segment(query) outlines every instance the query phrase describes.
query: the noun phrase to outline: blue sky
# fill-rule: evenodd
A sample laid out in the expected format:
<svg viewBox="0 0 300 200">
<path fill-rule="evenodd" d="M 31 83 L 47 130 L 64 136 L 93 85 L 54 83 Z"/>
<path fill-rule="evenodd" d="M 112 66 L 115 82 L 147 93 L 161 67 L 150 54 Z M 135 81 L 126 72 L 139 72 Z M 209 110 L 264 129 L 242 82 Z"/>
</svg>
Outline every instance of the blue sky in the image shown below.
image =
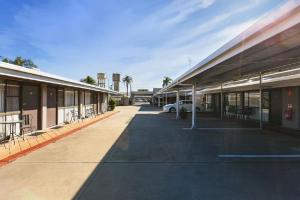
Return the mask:
<svg viewBox="0 0 300 200">
<path fill-rule="evenodd" d="M 33 59 L 36 64 L 44 71 L 68 77 L 77 80 L 88 75 L 96 76 L 96 72 L 105 72 L 109 74 L 116 72 L 134 77 L 133 89 L 160 87 L 164 76 L 169 76 L 174 79 L 204 58 L 252 24 L 262 16 L 285 3 L 285 0 L 142 0 L 49 0 L 0 0 L 1 9 L 0 16 L 0 56 L 9 57 L 21 56 Z"/>
</svg>

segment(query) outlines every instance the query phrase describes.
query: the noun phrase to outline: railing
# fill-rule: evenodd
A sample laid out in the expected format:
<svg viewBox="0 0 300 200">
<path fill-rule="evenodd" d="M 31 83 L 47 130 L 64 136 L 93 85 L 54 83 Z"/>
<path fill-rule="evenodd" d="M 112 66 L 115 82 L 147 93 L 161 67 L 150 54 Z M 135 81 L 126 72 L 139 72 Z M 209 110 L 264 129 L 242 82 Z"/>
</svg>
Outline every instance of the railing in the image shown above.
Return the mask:
<svg viewBox="0 0 300 200">
<path fill-rule="evenodd" d="M 78 112 L 78 106 L 71 106 L 69 107 L 59 107 L 58 110 L 58 124 L 62 124 L 69 123 L 71 121 L 72 115 L 72 111 Z"/>
<path fill-rule="evenodd" d="M 69 107 L 59 107 L 58 110 L 58 124 L 63 124 L 72 122 L 71 121 L 72 115 L 72 111 L 78 113 L 78 106 L 71 106 Z M 81 116 L 86 117 L 90 117 L 90 110 L 95 108 L 93 104 L 88 104 L 90 105 L 83 105 L 82 108 L 81 112 Z M 104 111 L 108 110 L 106 109 L 108 108 L 103 105 L 102 110 L 104 107 Z M 97 114 L 97 112 L 94 113 Z"/>
</svg>

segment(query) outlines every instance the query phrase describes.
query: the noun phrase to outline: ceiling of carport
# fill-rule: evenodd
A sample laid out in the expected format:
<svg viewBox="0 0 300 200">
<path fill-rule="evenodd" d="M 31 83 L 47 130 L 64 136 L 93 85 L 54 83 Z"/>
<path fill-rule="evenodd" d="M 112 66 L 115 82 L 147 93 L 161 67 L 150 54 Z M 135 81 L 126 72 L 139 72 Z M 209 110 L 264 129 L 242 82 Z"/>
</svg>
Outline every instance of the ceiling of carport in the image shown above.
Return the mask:
<svg viewBox="0 0 300 200">
<path fill-rule="evenodd" d="M 300 24 L 297 25 L 259 44 L 254 46 L 231 58 L 217 65 L 212 68 L 205 71 L 182 83 L 191 84 L 195 82 L 201 85 L 206 85 L 220 83 L 232 80 L 236 80 L 246 76 L 250 76 L 262 72 L 273 70 L 279 70 L 282 68 L 295 67 L 295 64 L 299 64 L 300 67 Z"/>
</svg>

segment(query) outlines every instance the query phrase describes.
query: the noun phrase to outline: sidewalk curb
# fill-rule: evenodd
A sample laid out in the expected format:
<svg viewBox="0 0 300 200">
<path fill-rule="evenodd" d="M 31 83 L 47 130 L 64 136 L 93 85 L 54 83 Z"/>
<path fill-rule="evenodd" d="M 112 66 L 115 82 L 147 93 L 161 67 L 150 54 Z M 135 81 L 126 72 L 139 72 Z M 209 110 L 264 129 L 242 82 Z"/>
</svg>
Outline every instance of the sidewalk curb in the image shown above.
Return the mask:
<svg viewBox="0 0 300 200">
<path fill-rule="evenodd" d="M 115 112 L 91 122 L 79 127 L 75 128 L 55 137 L 43 142 L 14 154 L 0 160 L 0 167 L 1 167 L 9 163 L 14 161 L 20 157 L 24 156 L 32 152 L 48 145 L 49 144 L 54 143 L 59 140 L 75 133 L 82 129 L 83 129 L 98 122 L 108 118 L 118 113 L 120 113 L 120 111 L 115 111 Z"/>
</svg>

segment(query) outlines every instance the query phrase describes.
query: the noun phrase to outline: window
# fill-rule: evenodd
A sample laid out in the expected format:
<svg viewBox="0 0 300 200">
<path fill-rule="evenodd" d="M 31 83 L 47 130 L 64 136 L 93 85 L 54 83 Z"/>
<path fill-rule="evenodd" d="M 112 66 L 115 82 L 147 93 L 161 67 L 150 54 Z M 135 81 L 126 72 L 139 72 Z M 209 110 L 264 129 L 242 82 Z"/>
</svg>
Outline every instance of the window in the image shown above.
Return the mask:
<svg viewBox="0 0 300 200">
<path fill-rule="evenodd" d="M 9 112 L 19 111 L 20 109 L 19 105 L 20 91 L 20 87 L 18 83 L 16 82 L 11 82 L 10 80 L 7 84 L 7 88 L 6 105 L 6 111 Z"/>
<path fill-rule="evenodd" d="M 95 103 L 94 98 L 95 95 L 92 91 L 91 94 L 91 104 L 94 104 Z"/>
<path fill-rule="evenodd" d="M 262 100 L 263 104 L 263 109 L 268 109 L 269 107 L 270 100 L 269 93 L 270 92 L 263 92 L 263 102 Z"/>
<path fill-rule="evenodd" d="M 93 93 L 93 104 L 97 104 L 98 100 L 98 96 L 97 93 Z"/>
<path fill-rule="evenodd" d="M 232 93 L 228 94 L 228 105 L 232 106 L 236 106 L 236 93 Z"/>
<path fill-rule="evenodd" d="M 244 95 L 244 105 L 245 107 L 249 107 L 249 92 L 245 92 Z"/>
<path fill-rule="evenodd" d="M 73 105 L 78 106 L 78 90 L 75 90 L 75 98 L 74 96 L 75 101 L 74 99 L 75 104 Z"/>
<path fill-rule="evenodd" d="M 89 91 L 85 91 L 84 95 L 85 93 L 85 105 L 87 105 L 91 104 L 91 93 Z"/>
<path fill-rule="evenodd" d="M 107 96 L 107 95 L 103 93 L 102 99 L 102 103 L 107 103 L 107 99 L 108 101 Z"/>
<path fill-rule="evenodd" d="M 259 107 L 260 103 L 260 93 L 258 92 L 249 92 L 249 107 Z"/>
<path fill-rule="evenodd" d="M 241 95 L 242 97 L 241 93 L 237 93 L 236 100 L 237 100 L 236 104 L 238 109 L 242 109 L 242 100 L 241 102 L 242 98 Z"/>
<path fill-rule="evenodd" d="M 64 89 L 60 88 L 59 90 L 58 88 L 58 107 L 64 107 Z"/>
<path fill-rule="evenodd" d="M 75 104 L 75 93 L 73 89 L 69 89 L 65 90 L 65 107 L 67 107 L 74 106 Z"/>
<path fill-rule="evenodd" d="M 208 111 L 213 109 L 213 95 L 211 94 L 206 94 L 205 97 L 205 109 Z"/>
</svg>

